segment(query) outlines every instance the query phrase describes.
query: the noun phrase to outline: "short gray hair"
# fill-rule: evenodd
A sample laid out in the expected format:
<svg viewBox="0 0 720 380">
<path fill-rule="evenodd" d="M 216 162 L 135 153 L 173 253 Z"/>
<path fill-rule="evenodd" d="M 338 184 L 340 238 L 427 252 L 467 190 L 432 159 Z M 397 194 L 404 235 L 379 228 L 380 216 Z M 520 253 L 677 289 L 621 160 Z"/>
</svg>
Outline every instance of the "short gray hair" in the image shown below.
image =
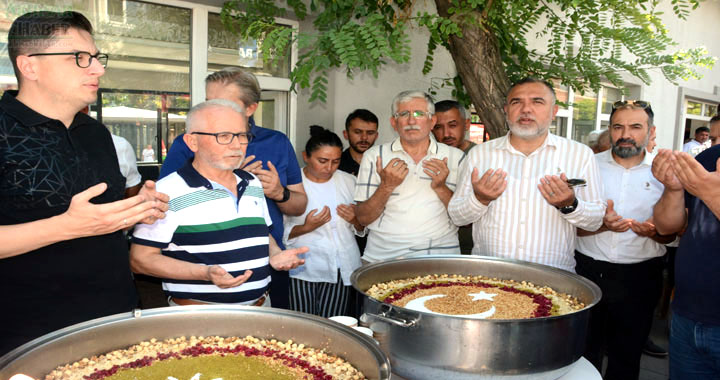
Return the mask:
<svg viewBox="0 0 720 380">
<path fill-rule="evenodd" d="M 395 96 L 392 103 L 391 110 L 392 117 L 396 114 L 398 106 L 403 103 L 405 103 L 417 98 L 424 99 L 427 104 L 427 111 L 432 115 L 436 114 L 435 113 L 434 99 L 428 94 L 422 91 L 416 90 L 410 90 L 408 91 L 404 91 Z"/>
<path fill-rule="evenodd" d="M 197 122 L 198 114 L 205 110 L 213 108 L 228 108 L 238 113 L 246 118 L 244 109 L 237 104 L 229 100 L 223 99 L 213 99 L 198 104 L 192 107 L 188 113 L 186 119 L 186 129 L 187 133 L 193 132 Z"/>
<path fill-rule="evenodd" d="M 226 67 L 207 76 L 205 80 L 206 85 L 210 83 L 219 82 L 225 85 L 234 84 L 240 89 L 240 100 L 244 103 L 246 107 L 259 102 L 261 98 L 261 89 L 258 81 L 254 74 L 236 67 Z"/>
</svg>

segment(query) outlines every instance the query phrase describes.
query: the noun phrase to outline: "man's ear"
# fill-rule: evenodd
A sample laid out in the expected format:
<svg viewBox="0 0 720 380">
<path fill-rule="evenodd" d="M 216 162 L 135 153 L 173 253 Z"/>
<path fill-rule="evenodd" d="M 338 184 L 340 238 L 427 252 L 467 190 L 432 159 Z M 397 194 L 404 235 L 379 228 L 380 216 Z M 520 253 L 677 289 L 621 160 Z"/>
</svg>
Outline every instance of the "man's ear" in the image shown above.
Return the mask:
<svg viewBox="0 0 720 380">
<path fill-rule="evenodd" d="M 37 67 L 36 65 L 37 61 L 33 57 L 29 57 L 25 55 L 20 55 L 16 57 L 16 63 L 21 76 L 23 77 L 23 79 L 34 81 L 38 79 Z M 17 79 L 20 80 L 20 78 Z"/>
<path fill-rule="evenodd" d="M 390 123 L 393 129 L 397 131 L 397 122 L 395 118 L 396 117 L 391 116 L 390 119 Z"/>
<path fill-rule="evenodd" d="M 183 136 L 183 140 L 191 151 L 195 154 L 198 150 L 197 140 L 197 136 L 193 135 L 190 133 L 185 133 Z"/>
<path fill-rule="evenodd" d="M 248 118 L 252 116 L 255 112 L 257 109 L 259 105 L 258 103 L 252 103 L 254 104 L 245 107 L 245 114 Z"/>
<path fill-rule="evenodd" d="M 347 130 L 343 130 L 343 135 L 345 139 L 349 141 L 348 134 Z"/>
</svg>

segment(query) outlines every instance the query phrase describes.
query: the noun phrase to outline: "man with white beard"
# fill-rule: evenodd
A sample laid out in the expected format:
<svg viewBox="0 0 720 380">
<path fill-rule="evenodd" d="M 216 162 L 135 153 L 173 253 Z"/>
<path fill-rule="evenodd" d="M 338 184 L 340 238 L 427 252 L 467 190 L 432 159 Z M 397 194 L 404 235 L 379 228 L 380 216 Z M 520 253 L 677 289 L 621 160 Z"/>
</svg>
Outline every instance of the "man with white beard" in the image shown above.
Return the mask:
<svg viewBox="0 0 720 380">
<path fill-rule="evenodd" d="M 214 99 L 196 105 L 188 112 L 186 120 L 187 131 L 182 138 L 194 156 L 176 171 L 158 181 L 157 186 L 169 195 L 167 217 L 160 222 L 135 228 L 130 254 L 130 265 L 134 272 L 161 278 L 170 306 L 187 305 L 226 304 L 262 306 L 271 306 L 268 292 L 271 281 L 270 270 L 287 271 L 305 263 L 296 255 L 307 252 L 307 247 L 283 250 L 278 245 L 270 233 L 271 219 L 260 179 L 251 173 L 239 168 L 244 160 L 248 146 L 254 136 L 250 130 L 245 110 L 236 103 L 226 99 Z"/>
<path fill-rule="evenodd" d="M 464 156 L 462 151 L 431 139 L 429 135 L 436 122 L 434 103 L 430 96 L 420 91 L 405 91 L 397 95 L 392 102 L 390 123 L 399 136 L 392 142 L 370 148 L 363 155 L 359 170 L 354 199 L 357 203 L 356 215 L 359 222 L 369 228 L 369 235 L 363 258 L 367 263 L 402 257 L 433 254 L 459 254 L 457 228 L 448 217 L 447 206 L 455 188 L 457 169 Z"/>
<path fill-rule="evenodd" d="M 548 129 L 558 110 L 554 91 L 549 83 L 535 78 L 525 78 L 510 88 L 504 108 L 510 131 L 506 136 L 484 143 L 471 150 L 459 171 L 457 189 L 448 206 L 449 215 L 457 226 L 473 223 L 473 254 L 497 256 L 539 263 L 571 271 L 575 268 L 574 250 L 577 228 L 595 232 L 602 224 L 605 208 L 597 163 L 591 149 L 583 144 L 548 133 Z"/>
</svg>

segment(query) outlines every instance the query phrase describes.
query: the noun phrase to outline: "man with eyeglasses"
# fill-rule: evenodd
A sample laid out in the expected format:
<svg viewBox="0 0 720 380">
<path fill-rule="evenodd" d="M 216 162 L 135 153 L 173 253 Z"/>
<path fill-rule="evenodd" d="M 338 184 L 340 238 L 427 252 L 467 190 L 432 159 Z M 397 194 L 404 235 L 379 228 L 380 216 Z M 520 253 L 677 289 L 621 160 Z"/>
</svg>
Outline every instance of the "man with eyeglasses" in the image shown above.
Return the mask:
<svg viewBox="0 0 720 380">
<path fill-rule="evenodd" d="M 8 33 L 8 54 L 17 78 L 19 91 L 6 91 L 0 101 L 0 254 L 0 288 L 3 292 L 3 309 L 7 310 L 0 317 L 0 355 L 34 338 L 69 325 L 99 317 L 131 310 L 137 306 L 137 298 L 128 262 L 127 245 L 122 230 L 140 222 L 152 223 L 167 211 L 167 196 L 156 192 L 153 182 L 146 183 L 137 195 L 123 200 L 126 180 L 121 173 L 110 133 L 104 126 L 80 111 L 96 101 L 99 79 L 104 73 L 108 56 L 97 51 L 92 35 L 92 26 L 84 16 L 76 12 L 33 12 L 21 16 L 14 21 Z"/>
<path fill-rule="evenodd" d="M 604 379 L 630 380 L 639 378 L 640 360 L 650 332 L 654 310 L 663 288 L 663 257 L 666 252 L 665 244 L 672 242 L 675 238 L 674 233 L 667 236 L 659 235 L 654 226 L 653 207 L 663 194 L 664 186 L 652 176 L 651 166 L 654 156 L 646 149 L 656 129 L 653 122 L 654 113 L 649 103 L 642 101 L 620 101 L 613 104 L 609 128 L 611 149 L 594 155 L 598 163 L 607 206 L 602 226 L 592 233 L 578 228 L 578 238 L 575 256 L 577 273 L 596 283 L 602 290 L 603 298 L 592 310 L 584 356 L 601 372 L 603 368 L 603 356 L 608 356 Z"/>
<path fill-rule="evenodd" d="M 456 225 L 473 224 L 473 254 L 496 256 L 534 262 L 572 271 L 575 267 L 574 252 L 577 227 L 594 232 L 601 226 L 605 208 L 602 198 L 602 186 L 593 152 L 586 145 L 550 134 L 549 127 L 558 110 L 554 91 L 550 83 L 534 78 L 526 78 L 511 86 L 504 107 L 510 131 L 506 136 L 480 144 L 470 151 L 459 173 L 458 187 L 448 207 L 449 213 Z"/>
<path fill-rule="evenodd" d="M 250 131 L 254 136 L 253 142 L 247 147 L 247 156 L 245 170 L 256 175 L 262 184 L 273 225 L 271 232 L 278 245 L 283 249 L 283 215 L 298 216 L 304 213 L 307 202 L 307 197 L 303 188 L 301 172 L 293 147 L 286 135 L 278 131 L 256 125 L 253 115 L 258 108 L 261 97 L 261 89 L 256 77 L 251 73 L 242 69 L 230 67 L 214 72 L 206 77 L 206 100 L 227 99 L 242 107 L 249 123 Z M 180 135 L 175 139 L 161 168 L 160 178 L 167 176 L 183 166 L 194 154 L 185 144 L 184 136 Z M 289 277 L 287 271 L 272 271 L 271 293 L 273 297 L 274 307 L 289 309 Z"/>
<path fill-rule="evenodd" d="M 136 227 L 130 253 L 131 266 L 134 272 L 161 278 L 170 305 L 229 304 L 269 306 L 270 302 L 267 292 L 271 281 L 270 269 L 285 271 L 295 268 L 305 262 L 296 256 L 307 251 L 306 247 L 281 251 L 268 229 L 272 223 L 260 180 L 254 175 L 239 168 L 243 162 L 248 145 L 252 140 L 244 110 L 233 102 L 223 99 L 215 99 L 194 106 L 187 115 L 184 141 L 194 154 L 193 158 L 177 171 L 158 181 L 157 188 L 170 196 L 169 207 L 166 218 L 152 225 Z"/>
<path fill-rule="evenodd" d="M 363 258 L 368 263 L 403 257 L 433 254 L 460 254 L 456 226 L 450 221 L 446 207 L 455 187 L 457 169 L 464 156 L 462 151 L 431 139 L 430 133 L 437 120 L 434 114 L 434 102 L 430 96 L 420 91 L 404 91 L 395 97 L 391 106 L 392 116 L 389 121 L 400 137 L 389 143 L 373 146 L 364 153 L 359 170 L 354 199 L 358 202 L 356 215 L 361 224 L 368 226 L 369 234 Z"/>
</svg>

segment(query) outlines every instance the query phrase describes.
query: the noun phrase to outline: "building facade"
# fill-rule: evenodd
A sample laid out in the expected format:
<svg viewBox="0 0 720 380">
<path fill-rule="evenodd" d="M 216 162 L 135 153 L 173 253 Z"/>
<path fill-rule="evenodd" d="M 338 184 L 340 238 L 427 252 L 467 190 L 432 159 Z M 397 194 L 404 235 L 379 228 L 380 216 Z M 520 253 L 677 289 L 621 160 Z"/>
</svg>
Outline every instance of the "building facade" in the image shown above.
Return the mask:
<svg viewBox="0 0 720 380">
<path fill-rule="evenodd" d="M 223 2 L 219 0 L 192 1 L 170 0 L 12 0 L 0 5 L 0 90 L 16 88 L 16 83 L 7 54 L 7 31 L 16 16 L 35 10 L 75 10 L 84 14 L 93 22 L 98 49 L 111 55 L 107 71 L 101 82 L 100 95 L 96 104 L 90 105 L 89 112 L 107 125 L 113 133 L 124 137 L 134 145 L 139 160 L 142 150 L 149 145 L 157 152 L 166 152 L 176 135 L 184 132 L 184 116 L 189 108 L 205 99 L 204 80 L 207 74 L 227 66 L 243 67 L 256 73 L 263 89 L 262 101 L 256 115 L 257 124 L 287 133 L 299 156 L 309 136 L 309 125 L 318 124 L 342 133 L 346 116 L 356 108 L 367 108 L 380 117 L 379 143 L 390 141 L 396 136 L 389 123 L 391 100 L 398 92 L 409 89 L 427 90 L 445 78 L 456 76 L 454 65 L 448 52 L 439 47 L 435 56 L 433 69 L 426 77 L 421 74 L 428 36 L 421 28 L 412 29 L 412 59 L 408 65 L 386 65 L 377 79 L 366 73 L 358 74 L 350 81 L 340 69 L 329 76 L 327 103 L 309 102 L 309 91 L 301 90 L 297 93 L 290 91 L 289 73 L 296 58 L 297 52 L 277 67 L 266 67 L 259 56 L 256 41 L 241 41 L 222 27 L 219 15 Z M 556 134 L 584 142 L 591 131 L 607 126 L 612 103 L 624 99 L 641 99 L 650 101 L 656 114 L 657 142 L 660 147 L 678 149 L 697 127 L 705 125 L 720 104 L 720 67 L 702 71 L 705 78 L 674 84 L 667 82 L 659 72 L 651 72 L 653 83 L 647 86 L 635 78 L 627 77 L 629 96 L 608 84 L 595 91 L 580 94 L 561 86 L 557 87 L 558 98 L 570 105 L 561 109 L 551 130 Z M 720 28 L 714 27 L 720 14 L 720 0 L 707 0 L 684 21 L 669 16 L 665 21 L 679 48 L 706 46 L 712 56 L 720 56 Z M 313 27 L 309 21 L 277 20 L 282 24 L 305 31 Z M 450 99 L 450 88 L 437 88 L 437 100 Z M 140 165 L 160 165 L 163 155 L 157 153 L 155 162 Z M 670 3 L 666 1 L 665 15 L 671 15 Z M 432 8 L 432 1 L 417 5 Z M 535 47 L 541 49 L 542 41 L 537 41 Z"/>
</svg>

